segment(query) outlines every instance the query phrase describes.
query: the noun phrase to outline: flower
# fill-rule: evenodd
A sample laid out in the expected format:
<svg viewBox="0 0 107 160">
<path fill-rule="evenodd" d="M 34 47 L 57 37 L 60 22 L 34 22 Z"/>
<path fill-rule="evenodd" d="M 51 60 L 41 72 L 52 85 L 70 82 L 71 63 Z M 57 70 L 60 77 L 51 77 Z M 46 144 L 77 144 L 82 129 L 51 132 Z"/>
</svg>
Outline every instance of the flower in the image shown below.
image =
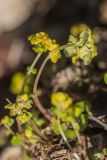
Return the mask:
<svg viewBox="0 0 107 160">
<path fill-rule="evenodd" d="M 70 98 L 68 94 L 61 92 L 55 92 L 57 93 L 53 93 L 51 97 L 51 101 L 52 105 L 57 106 L 55 107 L 60 107 L 64 109 L 66 109 L 71 106 L 71 105 L 73 102 L 72 98 Z"/>
<path fill-rule="evenodd" d="M 14 122 L 15 121 L 8 116 L 4 116 L 1 120 L 0 124 L 3 125 L 8 129 L 10 129 L 12 126 Z"/>
<path fill-rule="evenodd" d="M 83 61 L 85 65 L 86 65 L 90 64 L 92 60 L 97 54 L 97 49 L 96 49 L 94 36 L 90 29 L 89 28 L 84 31 L 80 33 L 79 37 L 71 35 L 69 37 L 69 43 L 72 45 L 69 47 L 65 48 L 65 53 L 67 57 L 71 57 L 73 65 L 74 64 L 75 64 L 78 59 L 84 60 Z"/>
<path fill-rule="evenodd" d="M 30 120 L 32 116 L 33 115 L 29 112 L 25 112 L 27 113 L 24 113 L 18 116 L 17 117 L 16 119 L 19 124 L 24 124 Z"/>
<path fill-rule="evenodd" d="M 53 40 L 50 38 L 49 38 L 48 34 L 44 32 L 39 32 L 41 33 L 37 33 L 32 35 L 28 37 L 28 39 L 31 43 L 31 45 L 34 45 L 33 50 L 38 53 L 41 54 L 45 53 L 45 52 L 49 51 L 49 54 L 53 51 L 59 47 L 59 43 L 58 45 L 55 40 Z M 58 59 L 59 59 L 61 58 L 61 54 L 59 50 L 55 52 L 50 58 L 53 63 L 56 63 Z"/>
</svg>

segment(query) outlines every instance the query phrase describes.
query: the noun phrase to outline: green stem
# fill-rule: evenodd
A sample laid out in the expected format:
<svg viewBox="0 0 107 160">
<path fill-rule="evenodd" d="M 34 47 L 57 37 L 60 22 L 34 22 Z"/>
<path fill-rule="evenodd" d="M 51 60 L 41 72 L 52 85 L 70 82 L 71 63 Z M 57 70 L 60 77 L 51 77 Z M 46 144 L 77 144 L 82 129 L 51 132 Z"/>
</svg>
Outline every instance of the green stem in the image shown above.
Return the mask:
<svg viewBox="0 0 107 160">
<path fill-rule="evenodd" d="M 89 158 L 87 154 L 86 149 L 84 146 L 84 143 L 82 141 L 81 136 L 79 132 L 76 128 L 75 125 L 75 121 L 74 123 L 73 119 L 71 123 L 76 135 L 78 142 L 80 146 L 80 152 L 82 155 L 84 160 L 89 160 Z"/>
<path fill-rule="evenodd" d="M 75 123 L 72 119 L 72 123 L 71 123 L 74 130 L 77 138 L 80 145 L 82 144 L 81 137 L 78 131 L 75 126 Z"/>
<path fill-rule="evenodd" d="M 40 136 L 43 140 L 48 141 L 47 137 L 41 133 L 41 131 L 37 125 L 34 121 L 31 121 L 30 123 L 32 127 L 35 131 L 39 138 Z"/>
<path fill-rule="evenodd" d="M 38 53 L 33 62 L 29 68 L 26 74 L 23 84 L 21 89 L 21 93 L 24 92 L 25 86 L 27 82 L 28 78 L 29 77 L 31 73 L 33 68 L 34 68 L 35 65 L 38 61 L 41 55 L 42 54 Z"/>
<path fill-rule="evenodd" d="M 66 144 L 71 152 L 72 152 L 72 149 L 65 135 L 60 123 L 60 120 L 58 120 L 58 127 L 61 135 Z"/>
<path fill-rule="evenodd" d="M 37 107 L 47 120 L 51 121 L 53 117 L 50 115 L 41 103 L 38 98 L 38 96 L 37 89 L 39 80 L 42 72 L 46 64 L 53 54 L 55 54 L 57 51 L 62 50 L 66 48 L 71 46 L 71 44 L 66 44 L 68 45 L 64 45 L 62 46 L 57 48 L 51 52 L 49 54 L 45 59 L 40 68 L 37 74 L 34 84 L 33 90 L 34 96 L 35 96 L 34 101 Z"/>
</svg>

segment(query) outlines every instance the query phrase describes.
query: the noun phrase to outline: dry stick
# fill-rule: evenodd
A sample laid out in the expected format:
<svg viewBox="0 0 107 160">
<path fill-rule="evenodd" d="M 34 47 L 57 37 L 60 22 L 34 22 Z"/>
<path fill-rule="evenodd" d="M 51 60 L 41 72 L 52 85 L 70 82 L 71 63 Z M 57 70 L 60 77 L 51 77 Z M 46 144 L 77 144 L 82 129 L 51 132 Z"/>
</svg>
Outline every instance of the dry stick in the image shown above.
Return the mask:
<svg viewBox="0 0 107 160">
<path fill-rule="evenodd" d="M 71 46 L 71 44 L 66 44 L 68 45 L 64 45 L 62 46 L 57 48 L 51 52 L 50 53 L 45 59 L 40 68 L 37 74 L 34 84 L 33 90 L 34 96 L 34 100 L 35 104 L 39 110 L 44 116 L 47 120 L 51 121 L 53 117 L 50 115 L 41 103 L 38 98 L 38 96 L 37 89 L 39 80 L 42 72 L 46 64 L 53 54 L 55 54 L 58 50 L 62 50 L 66 48 Z"/>
<path fill-rule="evenodd" d="M 107 125 L 97 118 L 92 115 L 89 117 L 89 120 L 91 120 L 99 124 L 100 125 L 107 131 Z"/>
<path fill-rule="evenodd" d="M 72 155 L 74 156 L 76 160 L 81 160 L 81 158 L 75 153 Z"/>
</svg>

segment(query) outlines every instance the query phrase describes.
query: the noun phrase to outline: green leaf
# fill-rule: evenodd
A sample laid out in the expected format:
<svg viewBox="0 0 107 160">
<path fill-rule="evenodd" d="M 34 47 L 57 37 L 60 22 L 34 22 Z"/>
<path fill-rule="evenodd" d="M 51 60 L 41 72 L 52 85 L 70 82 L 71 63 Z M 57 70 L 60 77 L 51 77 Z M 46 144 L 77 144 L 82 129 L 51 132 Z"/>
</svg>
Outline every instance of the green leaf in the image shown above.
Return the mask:
<svg viewBox="0 0 107 160">
<path fill-rule="evenodd" d="M 37 69 L 36 68 L 32 68 L 31 73 L 35 75 L 37 73 Z M 27 72 L 30 68 L 30 67 L 29 65 L 27 68 Z"/>
<path fill-rule="evenodd" d="M 32 136 L 33 129 L 31 127 L 27 127 L 25 130 L 25 133 L 26 137 L 31 138 L 29 137 L 33 137 Z"/>
<path fill-rule="evenodd" d="M 43 46 L 34 46 L 33 49 L 34 52 L 41 54 L 45 51 L 44 50 Z"/>
<path fill-rule="evenodd" d="M 25 76 L 22 72 L 19 72 L 15 73 L 12 77 L 10 87 L 10 91 L 14 94 L 19 94 L 21 90 L 22 86 Z"/>
<path fill-rule="evenodd" d="M 85 126 L 87 121 L 86 120 L 86 116 L 83 114 L 81 114 L 80 119 L 82 123 L 83 126 Z"/>
<path fill-rule="evenodd" d="M 14 145 L 20 145 L 21 144 L 23 140 L 21 135 L 19 134 L 17 134 L 13 136 L 11 140 L 11 144 Z"/>
<path fill-rule="evenodd" d="M 36 73 L 37 75 L 37 69 L 33 68 L 31 72 L 31 73 L 35 75 Z"/>
<path fill-rule="evenodd" d="M 68 47 L 64 49 L 65 55 L 67 57 L 77 56 L 77 51 L 76 46 L 72 46 Z"/>
<path fill-rule="evenodd" d="M 58 124 L 58 120 L 54 119 L 53 121 L 52 119 L 52 127 L 53 131 L 57 134 L 60 134 Z"/>
<path fill-rule="evenodd" d="M 73 44 L 76 44 L 77 42 L 77 38 L 75 36 L 71 35 L 70 34 L 68 41 Z"/>
<path fill-rule="evenodd" d="M 76 102 L 74 105 L 73 109 L 74 111 L 74 115 L 75 117 L 79 117 L 84 111 L 85 113 L 86 111 L 87 115 L 91 115 L 91 107 L 90 103 L 89 103 L 86 101 L 79 101 L 81 102 Z"/>
<path fill-rule="evenodd" d="M 80 119 L 80 121 L 78 122 L 80 126 L 80 130 L 82 131 L 86 128 L 88 123 L 87 122 L 87 116 L 85 114 L 81 114 Z"/>
<path fill-rule="evenodd" d="M 78 41 L 77 46 L 82 47 L 84 44 L 85 46 L 85 44 L 87 41 L 89 34 L 88 35 L 88 30 L 86 30 L 81 33 L 79 39 L 80 37 L 79 43 Z"/>
<path fill-rule="evenodd" d="M 91 62 L 92 58 L 90 50 L 85 46 L 83 46 L 80 50 L 80 57 L 84 62 L 85 65 L 89 65 Z"/>
<path fill-rule="evenodd" d="M 75 106 L 73 108 L 75 117 L 79 117 L 83 111 L 83 106 L 79 106 L 79 101 L 77 105 L 73 105 Z M 81 103 L 81 102 L 80 101 L 80 103 Z"/>
<path fill-rule="evenodd" d="M 65 132 L 66 137 L 71 139 L 76 137 L 75 131 L 71 129 L 67 129 Z"/>
<path fill-rule="evenodd" d="M 79 117 L 81 114 L 81 113 L 85 111 L 84 105 L 84 101 L 79 101 L 81 102 L 76 102 L 73 107 L 73 112 L 75 117 Z"/>
<path fill-rule="evenodd" d="M 45 118 L 44 120 L 41 116 L 41 118 L 37 115 L 33 114 L 33 118 L 32 116 L 34 122 L 39 126 L 43 126 L 45 123 Z"/>
</svg>

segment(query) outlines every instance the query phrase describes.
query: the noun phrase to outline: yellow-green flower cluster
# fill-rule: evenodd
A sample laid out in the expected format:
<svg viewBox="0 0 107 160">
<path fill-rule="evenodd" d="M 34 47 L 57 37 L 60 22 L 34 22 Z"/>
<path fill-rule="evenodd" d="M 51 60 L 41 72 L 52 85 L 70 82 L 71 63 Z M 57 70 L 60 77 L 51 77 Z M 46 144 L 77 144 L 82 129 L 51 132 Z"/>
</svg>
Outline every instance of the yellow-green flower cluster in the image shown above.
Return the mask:
<svg viewBox="0 0 107 160">
<path fill-rule="evenodd" d="M 30 120 L 32 116 L 33 115 L 29 112 L 25 112 L 25 113 L 18 115 L 16 119 L 19 124 L 24 124 Z"/>
<path fill-rule="evenodd" d="M 53 40 L 50 38 L 49 38 L 48 34 L 44 32 L 39 32 L 41 33 L 37 33 L 32 35 L 28 37 L 28 40 L 32 43 L 30 44 L 34 45 L 33 50 L 36 52 L 41 54 L 47 52 L 47 51 L 51 52 L 58 48 L 59 47 L 59 43 L 58 45 L 55 40 Z M 56 63 L 58 59 L 62 58 L 61 57 L 61 55 L 60 51 L 56 51 L 51 57 L 51 61 L 54 63 Z"/>
<path fill-rule="evenodd" d="M 90 29 L 88 27 L 87 29 L 80 33 L 79 37 L 77 31 L 75 34 L 73 33 L 75 35 L 70 35 L 69 38 L 69 42 L 71 45 L 71 46 L 66 48 L 65 51 L 67 57 L 71 57 L 73 65 L 74 63 L 75 65 L 75 63 L 78 59 L 82 59 L 83 60 L 85 65 L 86 65 L 90 64 L 92 60 L 97 54 L 97 49 L 96 49 L 94 36 Z"/>
<path fill-rule="evenodd" d="M 29 121 L 32 116 L 30 112 L 27 111 L 32 107 L 32 103 L 33 103 L 32 101 L 27 94 L 25 94 L 17 96 L 16 101 L 15 103 L 9 104 L 5 106 L 5 108 L 10 110 L 10 111 L 9 115 L 12 116 L 16 116 L 16 120 L 21 124 L 23 124 Z"/>
<path fill-rule="evenodd" d="M 8 116 L 4 116 L 1 120 L 0 124 L 4 126 L 8 129 L 10 129 L 12 126 L 14 122 L 15 121 Z"/>
<path fill-rule="evenodd" d="M 12 134 L 13 130 L 12 132 L 11 126 L 12 127 L 14 123 L 14 120 L 8 116 L 4 116 L 1 120 L 0 122 L 0 126 L 4 126 L 5 128 L 5 132 L 4 132 L 7 137 L 9 135 Z"/>
<path fill-rule="evenodd" d="M 51 97 L 51 103 L 55 106 L 59 107 L 60 105 L 60 108 L 67 109 L 70 105 L 71 107 L 72 102 L 73 102 L 72 98 L 70 98 L 68 94 L 65 93 L 65 94 L 61 92 L 56 92 L 58 93 L 53 93 Z"/>
<path fill-rule="evenodd" d="M 97 49 L 95 45 L 94 35 L 92 33 L 90 29 L 87 30 L 88 36 L 87 40 L 85 44 L 85 46 L 84 44 L 81 48 L 80 46 L 80 52 L 79 50 L 80 54 L 79 52 L 80 59 L 82 59 L 83 60 L 85 64 L 87 64 L 91 63 L 91 61 L 96 55 L 97 57 Z"/>
</svg>

